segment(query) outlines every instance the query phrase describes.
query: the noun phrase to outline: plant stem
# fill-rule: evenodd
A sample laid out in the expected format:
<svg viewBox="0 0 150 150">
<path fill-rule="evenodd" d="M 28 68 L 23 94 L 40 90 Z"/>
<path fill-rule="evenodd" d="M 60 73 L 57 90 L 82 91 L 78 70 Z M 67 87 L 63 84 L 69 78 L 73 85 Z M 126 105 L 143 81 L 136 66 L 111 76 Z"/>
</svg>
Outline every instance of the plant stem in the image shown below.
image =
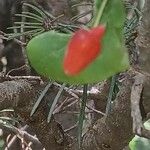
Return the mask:
<svg viewBox="0 0 150 150">
<path fill-rule="evenodd" d="M 113 94 L 115 86 L 117 75 L 114 75 L 111 79 L 111 83 L 109 91 L 109 93 L 107 101 L 106 111 L 106 115 L 108 115 L 108 114 L 111 109 L 111 104 L 113 96 Z"/>
<path fill-rule="evenodd" d="M 85 110 L 87 99 L 87 90 L 88 86 L 86 83 L 83 88 L 83 95 L 81 105 L 80 114 L 79 118 L 78 131 L 78 149 L 80 150 L 81 149 L 82 135 L 83 126 L 83 122 L 85 118 Z"/>
<path fill-rule="evenodd" d="M 109 0 L 103 0 L 103 1 L 97 14 L 97 16 L 94 23 L 93 27 L 94 27 L 98 26 L 101 18 L 106 5 L 108 1 Z"/>
</svg>

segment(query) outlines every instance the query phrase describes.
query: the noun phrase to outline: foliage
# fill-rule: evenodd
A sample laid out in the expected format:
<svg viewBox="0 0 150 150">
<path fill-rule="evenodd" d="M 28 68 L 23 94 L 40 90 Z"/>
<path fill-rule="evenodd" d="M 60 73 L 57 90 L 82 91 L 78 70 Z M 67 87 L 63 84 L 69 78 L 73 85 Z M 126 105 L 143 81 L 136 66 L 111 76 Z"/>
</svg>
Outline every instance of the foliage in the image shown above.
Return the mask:
<svg viewBox="0 0 150 150">
<path fill-rule="evenodd" d="M 66 75 L 63 69 L 63 61 L 66 50 L 71 38 L 74 34 L 71 32 L 79 28 L 74 26 L 66 24 L 56 23 L 57 18 L 44 13 L 40 10 L 29 4 L 24 4 L 27 6 L 36 10 L 36 14 L 27 12 L 23 12 L 17 16 L 24 17 L 32 23 L 26 22 L 15 22 L 21 26 L 17 27 L 12 27 L 11 29 L 25 28 L 25 31 L 19 34 L 14 35 L 10 33 L 10 39 L 19 36 L 25 35 L 29 37 L 34 37 L 29 42 L 27 46 L 27 52 L 29 60 L 31 64 L 36 71 L 40 74 L 46 77 L 57 81 L 69 83 L 74 84 L 83 84 L 97 82 L 106 79 L 111 76 L 119 72 L 126 70 L 129 66 L 128 56 L 126 50 L 124 46 L 123 33 L 123 27 L 125 16 L 122 1 L 106 0 L 95 0 L 94 5 L 94 17 L 92 22 L 89 28 L 97 27 L 97 26 L 102 24 L 106 25 L 106 32 L 102 41 L 102 53 L 98 57 L 79 74 L 75 76 L 71 76 Z M 85 84 L 84 88 L 84 92 L 81 108 L 79 120 L 79 129 L 78 142 L 80 147 L 82 135 L 83 122 L 85 114 L 85 108 L 87 97 L 87 88 Z M 54 109 L 60 95 L 64 87 L 62 87 L 53 102 L 51 106 L 48 121 L 49 122 Z M 32 115 L 41 101 L 43 96 L 41 96 L 35 106 L 31 114 Z M 44 33 L 42 32 L 49 30 L 51 30 Z M 86 29 L 88 27 L 83 27 Z"/>
<path fill-rule="evenodd" d="M 122 33 L 124 21 L 125 15 L 124 17 L 124 12 L 123 5 L 121 1 L 115 1 L 109 0 L 106 5 L 103 12 L 101 12 L 101 19 L 98 24 L 105 24 L 107 25 L 106 29 L 106 33 L 102 42 L 102 53 L 85 69 L 78 75 L 71 77 L 66 75 L 62 67 L 62 64 L 65 53 L 65 51 L 71 36 L 73 36 L 69 34 L 59 33 L 55 31 L 49 31 L 39 35 L 34 38 L 28 43 L 27 48 L 28 57 L 32 66 L 36 69 L 36 71 L 42 75 L 55 80 L 68 83 L 77 84 L 83 84 L 97 82 L 106 79 L 111 76 L 121 71 L 126 70 L 129 66 L 128 57 L 125 49 L 124 44 Z M 95 1 L 96 13 L 94 14 L 99 14 L 103 0 L 99 1 Z M 96 20 L 98 19 L 93 18 Z"/>
<path fill-rule="evenodd" d="M 129 146 L 131 150 L 150 150 L 150 140 L 146 138 L 140 137 L 136 135 L 135 136 L 131 141 L 130 140 Z M 144 125 L 147 130 L 150 130 L 150 120 L 149 120 L 145 122 Z"/>
</svg>

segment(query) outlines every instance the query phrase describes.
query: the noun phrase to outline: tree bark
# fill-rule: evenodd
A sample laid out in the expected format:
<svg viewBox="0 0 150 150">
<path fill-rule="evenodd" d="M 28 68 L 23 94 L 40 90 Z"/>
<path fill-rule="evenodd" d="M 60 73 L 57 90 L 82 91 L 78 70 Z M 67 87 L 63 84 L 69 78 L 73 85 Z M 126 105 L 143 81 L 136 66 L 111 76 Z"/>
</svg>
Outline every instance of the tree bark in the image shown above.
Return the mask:
<svg viewBox="0 0 150 150">
<path fill-rule="evenodd" d="M 146 80 L 144 84 L 143 101 L 145 108 L 146 113 L 150 112 L 150 101 L 149 103 L 150 97 L 150 91 L 149 93 L 150 87 L 150 16 L 149 18 L 150 10 L 150 2 L 149 0 L 145 0 L 145 4 L 143 9 L 142 18 L 140 22 L 139 31 L 139 35 L 136 41 L 136 44 L 139 51 L 139 65 L 141 70 L 145 75 L 147 79 Z"/>
</svg>

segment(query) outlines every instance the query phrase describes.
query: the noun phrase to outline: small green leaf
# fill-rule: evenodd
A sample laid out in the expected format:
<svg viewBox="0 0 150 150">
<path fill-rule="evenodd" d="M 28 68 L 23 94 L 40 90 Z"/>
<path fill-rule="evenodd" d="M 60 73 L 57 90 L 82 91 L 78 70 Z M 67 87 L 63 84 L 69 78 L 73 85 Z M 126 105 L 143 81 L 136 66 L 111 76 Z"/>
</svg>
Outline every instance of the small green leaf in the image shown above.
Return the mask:
<svg viewBox="0 0 150 150">
<path fill-rule="evenodd" d="M 129 146 L 131 150 L 150 150 L 150 140 L 146 138 L 140 137 L 136 135 L 135 136 L 131 141 L 130 140 Z M 145 122 L 144 125 L 147 130 L 150 130 L 150 120 L 149 120 Z"/>
<path fill-rule="evenodd" d="M 4 145 L 5 144 L 3 139 L 0 139 L 0 150 L 2 150 L 2 149 Z"/>
</svg>

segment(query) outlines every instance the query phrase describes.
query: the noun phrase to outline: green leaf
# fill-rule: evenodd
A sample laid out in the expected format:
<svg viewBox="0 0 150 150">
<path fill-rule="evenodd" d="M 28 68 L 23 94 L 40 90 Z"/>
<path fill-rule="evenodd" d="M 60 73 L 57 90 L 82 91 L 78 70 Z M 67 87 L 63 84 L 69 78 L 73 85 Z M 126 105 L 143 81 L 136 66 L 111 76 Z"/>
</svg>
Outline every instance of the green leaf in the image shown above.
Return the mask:
<svg viewBox="0 0 150 150">
<path fill-rule="evenodd" d="M 123 28 L 124 23 L 125 19 L 125 12 L 123 4 L 123 2 L 119 0 L 95 0 L 95 10 L 94 10 L 95 12 L 93 20 L 95 20 L 95 19 L 97 16 L 99 12 L 99 8 L 100 8 L 102 3 L 105 1 L 107 1 L 106 5 L 104 9 L 104 13 L 102 15 L 102 20 L 101 18 L 100 23 L 105 23 L 109 24 L 108 23 L 112 26 L 114 26 L 121 29 L 120 30 L 124 29 Z"/>
<path fill-rule="evenodd" d="M 5 143 L 3 139 L 0 139 L 0 149 L 2 149 Z"/>
<path fill-rule="evenodd" d="M 136 135 L 135 136 L 131 141 L 130 140 L 129 146 L 131 150 L 150 150 L 150 140 L 146 138 L 140 137 Z M 144 125 L 147 130 L 150 130 L 150 120 L 149 120 L 145 122 Z"/>
<path fill-rule="evenodd" d="M 53 31 L 46 32 L 34 38 L 28 43 L 27 48 L 27 53 L 31 64 L 39 74 L 58 81 L 74 84 L 82 84 L 93 83 L 101 81 L 119 72 L 124 71 L 129 67 L 128 55 L 124 46 L 123 33 L 122 28 L 123 30 L 124 18 L 124 13 L 122 1 L 109 0 L 101 18 L 101 22 L 107 25 L 106 29 L 106 33 L 103 39 L 102 44 L 102 52 L 96 60 L 92 62 L 89 66 L 78 75 L 76 76 L 70 77 L 64 74 L 63 67 L 62 68 L 64 54 L 65 54 L 66 47 L 71 36 L 71 35 L 60 33 Z M 102 0 L 96 0 L 96 8 L 98 9 L 100 7 Z"/>
</svg>

